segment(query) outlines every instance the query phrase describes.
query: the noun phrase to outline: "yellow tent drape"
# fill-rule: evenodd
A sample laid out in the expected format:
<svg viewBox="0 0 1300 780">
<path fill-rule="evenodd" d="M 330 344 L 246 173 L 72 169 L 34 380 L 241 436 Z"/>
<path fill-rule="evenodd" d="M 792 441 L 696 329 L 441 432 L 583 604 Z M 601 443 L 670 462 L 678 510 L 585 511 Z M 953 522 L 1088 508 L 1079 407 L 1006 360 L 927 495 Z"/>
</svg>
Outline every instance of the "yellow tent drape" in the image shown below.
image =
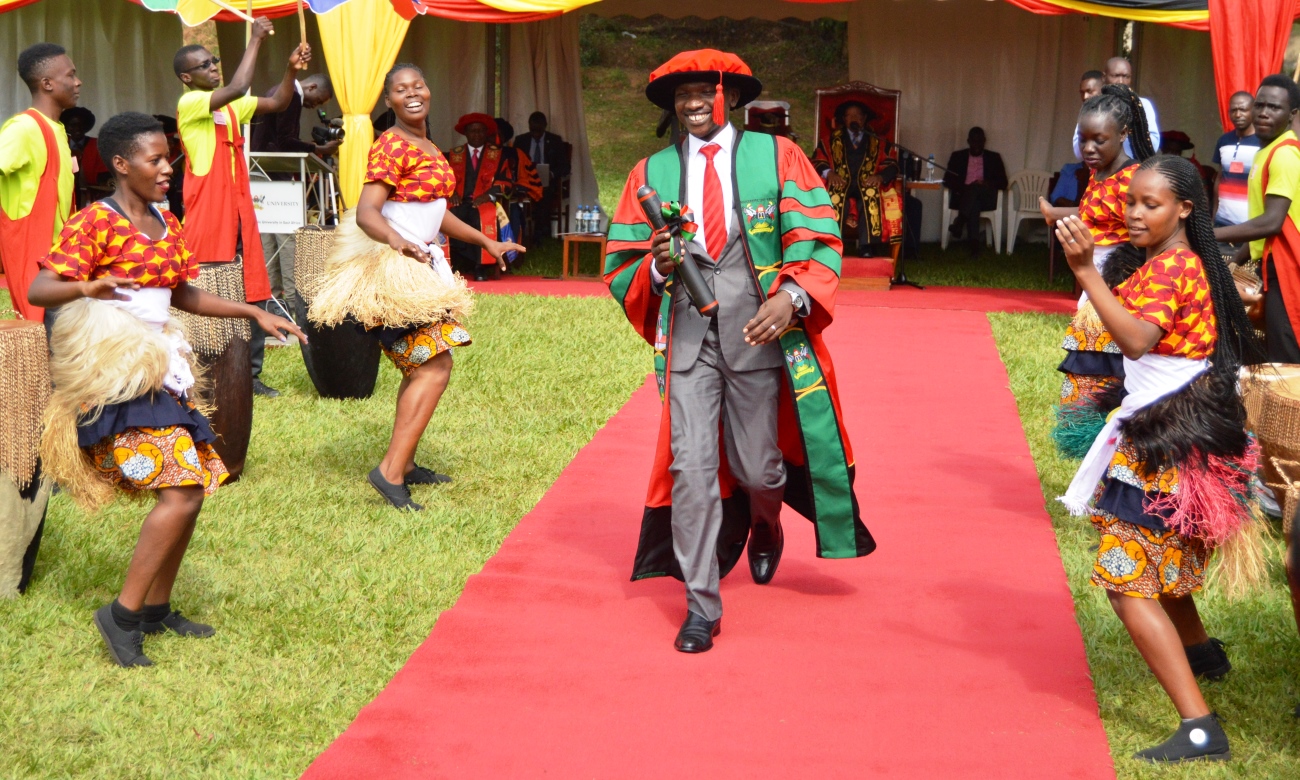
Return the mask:
<svg viewBox="0 0 1300 780">
<path fill-rule="evenodd" d="M 322 46 L 337 99 L 343 111 L 345 139 L 339 151 L 339 172 L 340 190 L 347 208 L 355 206 L 362 187 L 369 149 L 374 139 L 370 113 L 381 95 L 383 77 L 393 64 L 410 23 L 396 13 L 389 0 L 352 0 L 317 17 Z"/>
</svg>

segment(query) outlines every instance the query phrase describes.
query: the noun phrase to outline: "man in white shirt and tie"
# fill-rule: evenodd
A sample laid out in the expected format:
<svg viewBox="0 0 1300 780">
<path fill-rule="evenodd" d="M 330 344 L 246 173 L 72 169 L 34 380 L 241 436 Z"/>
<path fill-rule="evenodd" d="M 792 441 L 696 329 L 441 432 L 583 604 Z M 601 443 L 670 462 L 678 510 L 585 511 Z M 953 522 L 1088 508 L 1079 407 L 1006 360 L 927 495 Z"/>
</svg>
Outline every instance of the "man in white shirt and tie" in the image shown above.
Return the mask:
<svg viewBox="0 0 1300 780">
<path fill-rule="evenodd" d="M 670 575 L 684 580 L 688 614 L 675 639 L 676 650 L 695 654 L 711 649 L 723 614 L 718 582 L 747 548 L 751 576 L 759 585 L 771 581 L 783 552 L 782 503 L 787 503 L 818 524 L 819 556 L 847 559 L 869 554 L 876 546 L 857 514 L 850 444 L 838 421 L 836 392 L 820 330 L 831 320 L 842 250 L 828 195 L 806 155 L 786 138 L 741 131 L 727 121 L 727 111 L 756 99 L 762 87 L 736 55 L 707 49 L 679 54 L 652 74 L 646 96 L 662 108 L 671 108 L 688 134 L 684 141 L 638 163 L 630 175 L 609 233 L 605 279 L 633 325 L 655 348 L 668 437 L 660 439 L 632 578 Z M 682 201 L 694 216 L 694 234 L 687 247 L 718 304 L 709 317 L 700 313 L 679 279 L 667 232 L 653 235 L 636 195 L 642 184 L 652 186 L 668 202 Z"/>
</svg>

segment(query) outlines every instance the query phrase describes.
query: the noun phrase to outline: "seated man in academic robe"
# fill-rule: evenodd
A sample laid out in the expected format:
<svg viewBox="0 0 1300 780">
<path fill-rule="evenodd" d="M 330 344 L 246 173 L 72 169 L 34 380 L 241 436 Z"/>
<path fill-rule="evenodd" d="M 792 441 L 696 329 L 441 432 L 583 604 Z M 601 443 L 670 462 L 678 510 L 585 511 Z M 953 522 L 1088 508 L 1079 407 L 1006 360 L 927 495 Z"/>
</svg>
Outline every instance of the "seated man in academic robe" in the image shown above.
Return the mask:
<svg viewBox="0 0 1300 780">
<path fill-rule="evenodd" d="M 450 201 L 451 211 L 464 222 L 496 241 L 499 222 L 507 221 L 505 209 L 512 201 L 529 198 L 535 188 L 528 184 L 537 182 L 535 168 L 527 182 L 521 172 L 523 155 L 506 155 L 497 143 L 498 128 L 494 119 L 486 114 L 472 113 L 461 117 L 455 130 L 466 137 L 466 143 L 452 149 L 445 155 L 456 176 L 456 190 Z M 479 281 L 485 281 L 498 263 L 492 256 L 472 245 L 453 240 L 451 244 L 452 265 L 458 271 Z"/>
<path fill-rule="evenodd" d="M 859 255 L 874 254 L 902 241 L 902 206 L 898 165 L 886 141 L 869 128 L 869 123 L 879 115 L 859 100 L 849 100 L 836 107 L 836 129 L 817 147 L 812 164 L 825 181 L 846 245 L 856 242 Z"/>
</svg>

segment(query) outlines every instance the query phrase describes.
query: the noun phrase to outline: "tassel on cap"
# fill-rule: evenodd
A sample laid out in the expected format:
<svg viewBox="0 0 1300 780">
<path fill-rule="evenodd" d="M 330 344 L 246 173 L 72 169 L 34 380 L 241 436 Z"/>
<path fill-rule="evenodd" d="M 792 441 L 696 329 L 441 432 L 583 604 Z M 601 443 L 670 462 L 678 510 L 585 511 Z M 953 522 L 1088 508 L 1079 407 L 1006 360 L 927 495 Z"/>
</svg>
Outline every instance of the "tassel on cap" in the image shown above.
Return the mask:
<svg viewBox="0 0 1300 780">
<path fill-rule="evenodd" d="M 724 92 L 722 71 L 719 71 L 719 80 L 715 90 L 715 96 L 712 111 L 712 118 L 715 124 L 719 126 L 726 124 L 727 120 L 727 100 Z"/>
</svg>

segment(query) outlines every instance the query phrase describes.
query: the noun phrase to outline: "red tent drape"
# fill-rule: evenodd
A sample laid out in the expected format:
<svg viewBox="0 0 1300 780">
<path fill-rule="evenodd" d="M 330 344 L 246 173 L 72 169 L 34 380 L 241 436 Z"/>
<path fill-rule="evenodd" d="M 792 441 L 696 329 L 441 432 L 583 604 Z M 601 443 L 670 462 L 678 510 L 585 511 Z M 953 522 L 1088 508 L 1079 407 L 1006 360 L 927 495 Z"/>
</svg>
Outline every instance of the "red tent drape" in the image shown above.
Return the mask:
<svg viewBox="0 0 1300 780">
<path fill-rule="evenodd" d="M 1254 93 L 1264 76 L 1278 71 L 1282 65 L 1292 28 L 1292 21 L 1300 10 L 1297 0 L 1209 0 L 1211 42 L 1216 88 L 1222 123 L 1225 130 L 1231 127 L 1228 112 L 1228 101 L 1233 93 L 1243 90 Z"/>
<path fill-rule="evenodd" d="M 512 13 L 496 9 L 475 0 L 419 0 L 418 4 L 409 0 L 393 0 L 392 5 L 404 18 L 411 19 L 422 13 L 458 21 L 498 23 L 516 23 L 536 21 L 552 18 L 560 14 L 530 13 Z M 283 4 L 269 8 L 260 9 L 254 13 L 271 18 L 276 18 L 297 14 L 297 0 L 287 0 Z M 213 19 L 224 22 L 242 22 L 239 17 L 227 11 L 221 11 Z M 37 0 L 8 0 L 15 3 L 14 8 Z M 227 0 L 231 4 L 242 8 L 244 4 L 239 0 Z M 0 12 L 10 9 L 5 6 L 5 0 L 0 0 Z M 141 0 L 128 0 L 141 5 Z"/>
</svg>

